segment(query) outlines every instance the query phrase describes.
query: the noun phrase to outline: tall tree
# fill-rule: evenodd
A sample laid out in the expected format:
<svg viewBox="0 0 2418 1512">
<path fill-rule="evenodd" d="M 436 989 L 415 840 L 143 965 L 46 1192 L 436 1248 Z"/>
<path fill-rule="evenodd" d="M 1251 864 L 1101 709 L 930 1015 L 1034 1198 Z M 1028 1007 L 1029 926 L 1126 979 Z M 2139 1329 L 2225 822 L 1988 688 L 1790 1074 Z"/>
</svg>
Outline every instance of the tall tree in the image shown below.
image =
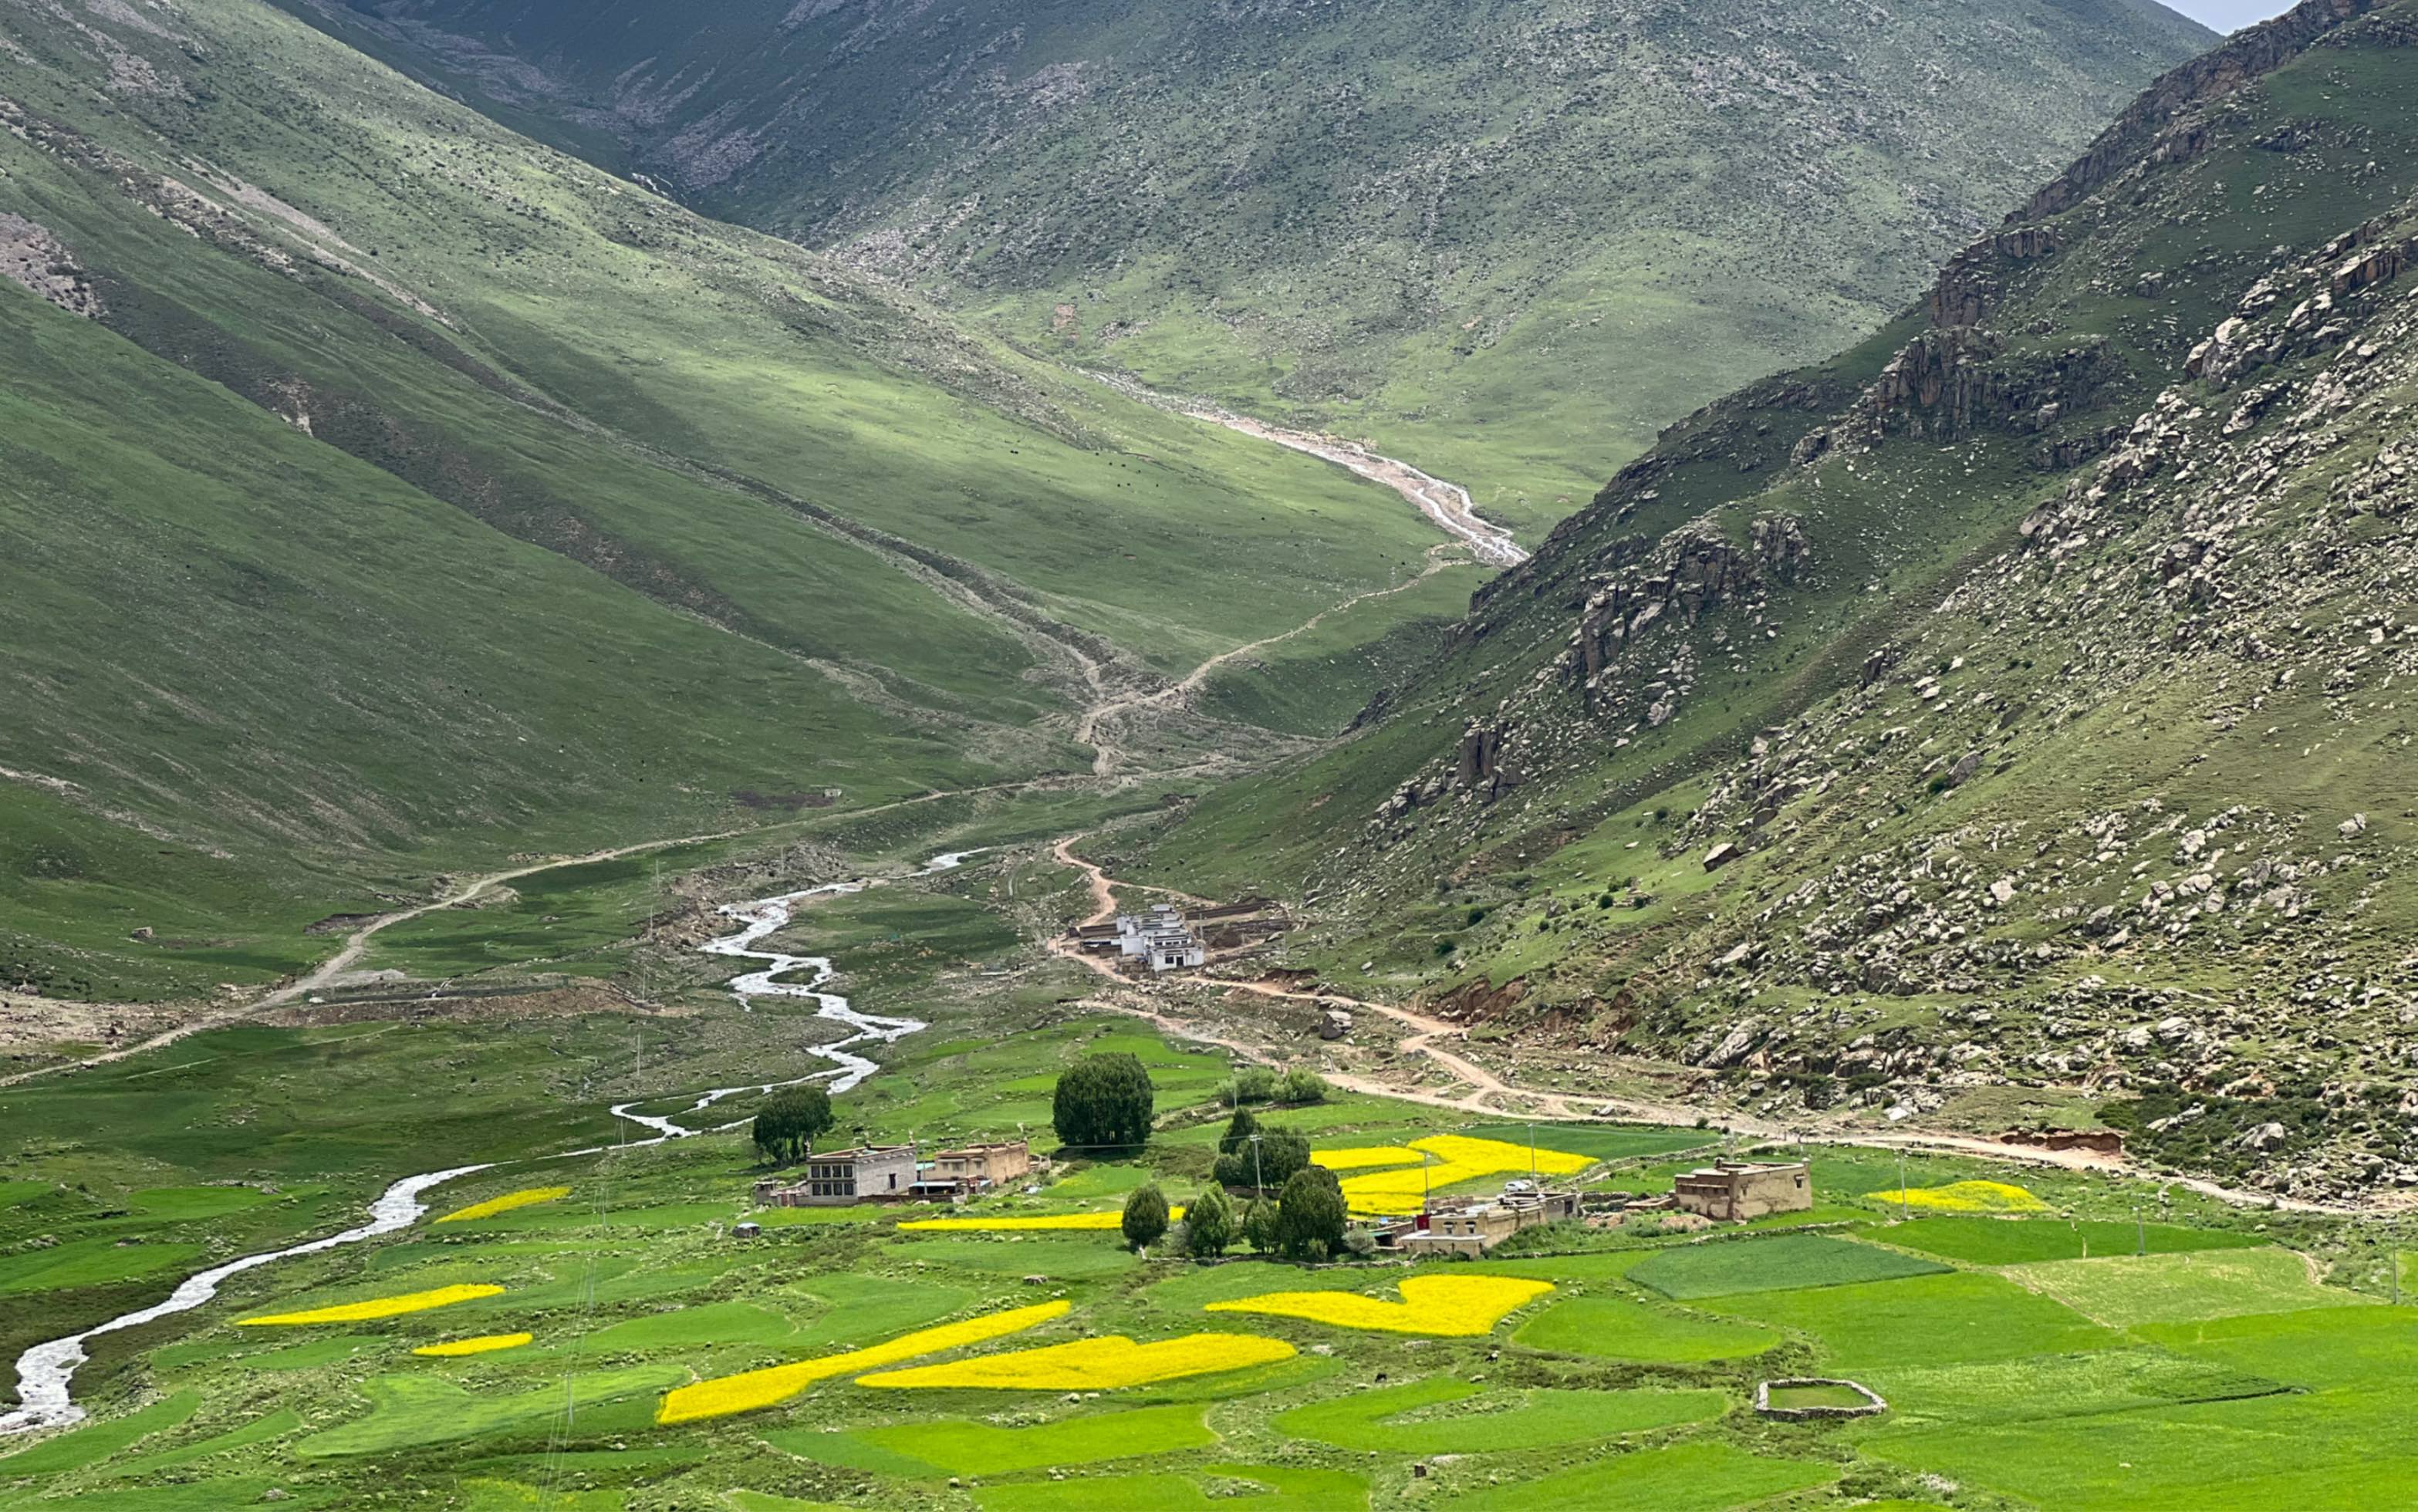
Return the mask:
<svg viewBox="0 0 2418 1512">
<path fill-rule="evenodd" d="M 1129 1246 L 1139 1250 L 1157 1242 L 1168 1230 L 1170 1220 L 1169 1206 L 1158 1187 L 1154 1184 L 1144 1185 L 1131 1194 L 1125 1204 L 1121 1219 L 1121 1230 Z"/>
<path fill-rule="evenodd" d="M 1241 1237 L 1255 1253 L 1265 1255 L 1275 1250 L 1278 1243 L 1278 1204 L 1255 1199 L 1245 1208 L 1240 1226 Z"/>
<path fill-rule="evenodd" d="M 819 1086 L 787 1088 L 777 1092 L 762 1106 L 752 1123 L 753 1144 L 767 1159 L 778 1162 L 797 1160 L 810 1149 L 812 1142 L 833 1126 L 834 1117 L 827 1091 Z"/>
<path fill-rule="evenodd" d="M 1244 1149 L 1252 1134 L 1258 1132 L 1261 1124 L 1255 1114 L 1247 1109 L 1237 1109 L 1230 1120 L 1228 1126 L 1219 1139 L 1217 1147 L 1219 1154 L 1232 1154 Z"/>
<path fill-rule="evenodd" d="M 1311 1148 L 1307 1137 L 1295 1129 L 1254 1124 L 1255 1140 L 1247 1134 L 1231 1153 L 1219 1155 L 1213 1164 L 1213 1179 L 1224 1186 L 1278 1189 L 1296 1172 L 1310 1164 Z"/>
<path fill-rule="evenodd" d="M 1091 1151 L 1138 1150 L 1147 1139 L 1154 1112 L 1154 1091 L 1147 1073 L 1136 1057 L 1126 1052 L 1087 1056 L 1058 1078 L 1053 1097 L 1053 1127 L 1062 1145 Z"/>
<path fill-rule="evenodd" d="M 1315 1166 L 1296 1171 L 1285 1184 L 1278 1199 L 1276 1225 L 1277 1247 L 1289 1258 L 1320 1260 L 1340 1251 L 1349 1214 L 1333 1173 Z"/>
<path fill-rule="evenodd" d="M 1236 1226 L 1232 1205 L 1222 1190 L 1213 1184 L 1199 1195 L 1186 1212 L 1186 1251 L 1196 1259 L 1213 1259 L 1221 1255 L 1234 1242 Z"/>
</svg>

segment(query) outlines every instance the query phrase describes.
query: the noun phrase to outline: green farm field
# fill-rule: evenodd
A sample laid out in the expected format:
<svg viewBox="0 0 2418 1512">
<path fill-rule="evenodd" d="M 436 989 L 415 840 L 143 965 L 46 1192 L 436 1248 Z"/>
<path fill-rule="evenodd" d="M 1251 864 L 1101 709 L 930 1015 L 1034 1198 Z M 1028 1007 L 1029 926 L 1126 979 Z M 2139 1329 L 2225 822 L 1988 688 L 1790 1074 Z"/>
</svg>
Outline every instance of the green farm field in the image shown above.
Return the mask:
<svg viewBox="0 0 2418 1512">
<path fill-rule="evenodd" d="M 470 982 L 593 979 L 409 1017 L 373 999 L 207 1032 L 95 1068 L 0 1087 L 0 1347 L 10 1352 L 157 1301 L 202 1265 L 339 1231 L 399 1175 L 468 1166 L 395 1233 L 232 1275 L 207 1305 L 93 1339 L 71 1390 L 90 1419 L 5 1443 L 0 1507 L 226 1507 L 269 1497 L 308 1507 L 576 1507 L 604 1511 L 1141 1507 L 1606 1504 L 1810 1509 L 1948 1499 L 1952 1507 L 2194 1507 L 2217 1494 L 2182 1442 L 2217 1434 L 2308 1507 L 2363 1504 L 2399 1473 L 2320 1425 L 2384 1433 L 2418 1359 L 2418 1308 L 2397 1308 L 2367 1230 L 2174 1193 L 2150 1225 L 2123 1177 L 1813 1144 L 1816 1208 L 1729 1228 L 1540 1226 L 1484 1260 L 1296 1264 L 1235 1246 L 1218 1264 L 1126 1248 L 1115 1229 L 981 1229 L 990 1219 L 1109 1219 L 1143 1184 L 1195 1203 L 1228 1117 L 1229 1054 L 1105 1008 L 1075 971 L 1036 963 L 1030 938 L 1081 908 L 1080 879 L 1047 858 L 1047 838 L 1116 817 L 1109 804 L 1039 793 L 803 820 L 789 848 L 725 841 L 550 877 L 495 909 L 453 909 L 376 941 L 374 965 Z M 744 1012 L 720 986 L 738 963 L 645 937 L 661 897 L 760 897 L 834 876 L 880 882 L 808 904 L 763 946 L 831 958 L 857 1009 L 919 1020 L 835 1106 L 834 1140 L 941 1144 L 1028 1136 L 1053 1166 L 947 1214 L 978 1227 L 916 1232 L 927 1207 L 754 1207 L 764 1166 L 741 1128 L 765 1084 L 812 1073 L 834 1030 L 803 1000 L 761 996 Z M 1473 1194 L 1552 1153 L 1579 1189 L 1651 1194 L 1733 1140 L 1698 1127 L 1492 1119 L 1340 1091 L 1262 1116 L 1332 1153 L 1453 1135 L 1498 1151 L 1503 1173 L 1457 1184 Z M 1051 1147 L 1056 1077 L 1095 1051 L 1135 1055 L 1154 1083 L 1155 1135 L 1129 1157 Z M 1755 1385 L 1781 1377 L 1856 1378 L 1890 1401 L 1880 1417 L 1787 1424 L 1754 1417 Z M 1904 1217 L 1890 1192 L 2000 1182 L 2028 1217 Z M 1447 1330 L 1430 1281 L 1474 1288 L 1481 1321 Z M 612 1106 L 699 1130 L 656 1145 Z M 2281 1435 L 2298 1435 L 2292 1464 L 2255 1459 Z M 959 869 L 920 874 L 937 851 L 972 851 Z"/>
<path fill-rule="evenodd" d="M 0 1090 L 0 1327 L 10 1351 L 155 1301 L 202 1263 L 335 1231 L 400 1174 L 496 1161 L 433 1188 L 424 1216 L 395 1233 L 236 1275 L 202 1307 L 94 1339 L 72 1389 L 88 1421 L 14 1441 L 0 1460 L 0 1506 L 222 1507 L 283 1494 L 285 1505 L 790 1512 L 799 1507 L 946 1509 L 1617 1505 L 1811 1509 L 1890 1504 L 1987 1509 L 2372 1504 L 2405 1468 L 2357 1447 L 2417 1404 L 2418 1308 L 2393 1307 L 2366 1241 L 2339 1226 L 2177 1196 L 2155 1225 L 2129 1221 L 2139 1191 L 2109 1176 L 1909 1154 L 1903 1181 L 1922 1188 L 1983 1178 L 2024 1187 L 2036 1216 L 1898 1216 L 1896 1157 L 1815 1146 L 1816 1211 L 1704 1232 L 1550 1225 L 1488 1260 L 1295 1264 L 1236 1248 L 1216 1264 L 1126 1249 L 1115 1229 L 913 1231 L 926 1208 L 754 1209 L 749 1188 L 767 1170 L 740 1130 L 749 1093 L 689 1113 L 702 1088 L 803 1075 L 819 1023 L 785 999 L 742 1015 L 699 964 L 673 1018 L 622 1011 L 230 1028 L 87 1072 Z M 1019 970 L 1022 900 L 1067 901 L 1018 837 L 1042 819 L 1010 803 L 880 832 L 854 864 L 875 873 L 941 848 L 1002 843 L 959 870 L 820 901 L 774 939 L 782 949 L 830 953 L 862 1008 L 922 1019 L 835 1107 L 848 1139 L 1031 1138 L 1046 1152 L 1054 1079 L 1085 1053 L 1133 1053 L 1153 1078 L 1158 1130 L 1129 1158 L 1061 1151 L 1049 1170 L 950 1214 L 978 1221 L 1111 1213 L 1143 1184 L 1195 1200 L 1226 1115 L 1227 1055 L 1087 1004 L 1081 983 Z M 1523 1153 L 1529 1124 L 1342 1094 L 1262 1115 L 1331 1151 L 1457 1134 Z M 1659 1190 L 1707 1143 L 1703 1130 L 1543 1122 L 1536 1145 L 1592 1162 L 1579 1184 Z M 1890 1403 L 1876 1419 L 1782 1424 L 1752 1413 L 1757 1382 L 1801 1375 L 1858 1379 Z M 608 868 L 537 895 L 575 944 L 625 904 L 636 880 Z M 1416 1285 L 1431 1277 L 1509 1289 L 1494 1323 L 1475 1334 L 1431 1333 Z M 1410 1309 L 1409 1326 L 1383 1331 L 1231 1306 L 1278 1291 Z M 1020 1355 L 1101 1342 L 1160 1362 L 1148 1380 L 1050 1376 Z M 496 939 L 473 913 L 390 942 L 396 960 L 451 953 L 471 971 Z M 604 1109 L 618 1101 L 710 1131 L 651 1146 Z M 691 1414 L 732 1378 L 787 1367 L 790 1385 Z M 2186 1445 L 2228 1444 L 2255 1490 L 2228 1489 Z M 727 848 L 682 862 L 744 880 L 748 857 Z M 994 1383 L 910 1383 L 969 1362 Z M 440 1222 L 506 1196 L 518 1205 Z"/>
</svg>

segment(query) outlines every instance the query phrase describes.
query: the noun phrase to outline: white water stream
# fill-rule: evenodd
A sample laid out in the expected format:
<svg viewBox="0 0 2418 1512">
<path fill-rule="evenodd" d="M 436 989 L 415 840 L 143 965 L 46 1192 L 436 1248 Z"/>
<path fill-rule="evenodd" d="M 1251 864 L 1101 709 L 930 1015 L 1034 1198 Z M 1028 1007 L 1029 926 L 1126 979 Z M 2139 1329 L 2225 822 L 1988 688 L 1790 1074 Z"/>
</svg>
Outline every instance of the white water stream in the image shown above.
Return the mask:
<svg viewBox="0 0 2418 1512">
<path fill-rule="evenodd" d="M 214 1298 L 222 1280 L 274 1262 L 369 1240 L 410 1227 L 428 1211 L 420 1194 L 459 1177 L 492 1168 L 487 1162 L 410 1176 L 393 1183 L 369 1208 L 369 1222 L 335 1235 L 229 1261 L 185 1278 L 167 1299 L 68 1336 L 31 1346 L 17 1360 L 19 1408 L 0 1416 L 0 1436 L 69 1427 L 88 1415 L 70 1399 L 73 1373 L 88 1360 L 86 1341 L 199 1307 Z M 805 1046 L 808 1053 L 832 1062 L 832 1069 L 787 1081 L 713 1089 L 700 1095 L 682 1114 L 697 1113 L 728 1097 L 830 1077 L 834 1094 L 853 1090 L 880 1068 L 850 1049 L 869 1042 L 891 1043 L 927 1027 L 922 1020 L 861 1014 L 842 995 L 819 990 L 836 971 L 829 956 L 792 956 L 752 947 L 790 922 L 796 908 L 815 897 L 859 893 L 879 882 L 853 879 L 724 908 L 719 911 L 744 922 L 742 929 L 701 944 L 702 953 L 766 963 L 728 980 L 727 988 L 749 1012 L 754 997 L 803 997 L 818 1001 L 817 1016 L 847 1025 L 856 1032 L 833 1043 Z M 635 1101 L 611 1107 L 612 1115 L 649 1130 L 653 1137 L 622 1147 L 642 1148 L 705 1132 L 666 1117 L 636 1112 Z M 977 850 L 941 854 L 912 875 L 922 878 L 956 868 Z M 778 978 L 810 969 L 816 973 L 809 984 L 784 983 Z M 545 1159 L 600 1153 L 602 1146 Z"/>
</svg>

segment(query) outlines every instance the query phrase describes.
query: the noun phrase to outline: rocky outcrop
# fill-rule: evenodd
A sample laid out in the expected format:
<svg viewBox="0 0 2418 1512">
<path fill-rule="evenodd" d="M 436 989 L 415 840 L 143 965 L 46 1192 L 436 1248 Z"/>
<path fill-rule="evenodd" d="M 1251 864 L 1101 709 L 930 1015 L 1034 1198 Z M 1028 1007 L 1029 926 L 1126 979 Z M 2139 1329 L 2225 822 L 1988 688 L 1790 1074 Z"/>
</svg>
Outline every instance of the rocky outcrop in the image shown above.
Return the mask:
<svg viewBox="0 0 2418 1512">
<path fill-rule="evenodd" d="M 1873 440 L 1892 433 L 1948 438 L 1987 427 L 2029 434 L 2050 428 L 2066 413 L 2088 408 L 2106 384 L 2119 374 L 2120 364 L 2103 337 L 2088 337 L 2058 348 L 2005 355 L 2005 343 L 1986 327 L 1952 326 L 1923 332 L 1893 358 L 1862 398 L 1859 414 Z"/>
<path fill-rule="evenodd" d="M 1649 560 L 1614 574 L 1588 598 L 1571 640 L 1581 680 L 1591 681 L 1602 671 L 1613 649 L 1664 620 L 1691 625 L 1712 608 L 1749 590 L 1794 584 L 1813 551 L 1797 517 L 1774 514 L 1753 519 L 1743 547 L 1730 540 L 1717 520 L 1698 519 L 1665 537 Z"/>
<path fill-rule="evenodd" d="M 1925 305 L 1935 326 L 1944 328 L 1979 326 L 1996 305 L 2007 265 L 2051 257 L 2063 249 L 2063 235 L 2053 226 L 2021 226 L 1988 235 L 1952 258 L 1943 269 Z"/>
<path fill-rule="evenodd" d="M 2072 206 L 2101 185 L 2163 154 L 2169 160 L 2187 154 L 2194 124 L 2178 125 L 2178 117 L 2196 105 L 2225 96 L 2283 65 L 2331 32 L 2391 3 L 2387 0 L 2305 0 L 2289 12 L 2233 35 L 2225 44 L 2166 73 L 2141 94 L 2111 128 L 2095 140 L 2074 163 L 2008 218 L 2010 225 L 2044 220 Z"/>
<path fill-rule="evenodd" d="M 78 262 L 65 246 L 42 225 L 14 214 L 0 212 L 0 276 L 19 284 L 52 305 L 84 318 L 96 318 L 103 313 L 102 303 Z"/>
</svg>

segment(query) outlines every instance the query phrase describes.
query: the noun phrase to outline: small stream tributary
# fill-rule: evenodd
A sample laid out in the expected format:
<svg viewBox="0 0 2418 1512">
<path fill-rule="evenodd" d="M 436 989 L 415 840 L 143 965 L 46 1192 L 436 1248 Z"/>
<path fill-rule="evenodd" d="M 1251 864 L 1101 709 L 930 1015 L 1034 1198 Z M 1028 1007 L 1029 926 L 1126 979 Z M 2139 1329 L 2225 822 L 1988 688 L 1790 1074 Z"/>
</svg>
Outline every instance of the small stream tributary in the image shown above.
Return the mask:
<svg viewBox="0 0 2418 1512">
<path fill-rule="evenodd" d="M 728 980 L 727 987 L 747 1011 L 758 997 L 801 997 L 817 1002 L 816 1016 L 840 1023 L 854 1031 L 837 1041 L 804 1047 L 832 1068 L 790 1080 L 712 1089 L 678 1115 L 695 1115 L 731 1096 L 830 1077 L 834 1095 L 854 1089 L 880 1069 L 878 1063 L 853 1051 L 858 1045 L 892 1043 L 927 1027 L 922 1020 L 861 1014 L 844 995 L 822 990 L 836 972 L 830 957 L 791 955 L 755 948 L 791 921 L 796 909 L 816 898 L 861 892 L 878 882 L 853 879 L 721 908 L 721 912 L 742 922 L 743 927 L 698 946 L 702 953 L 760 963 Z M 449 1182 L 504 1163 L 489 1162 L 407 1176 L 390 1184 L 370 1206 L 368 1222 L 334 1235 L 221 1263 L 185 1278 L 165 1300 L 66 1336 L 31 1346 L 17 1360 L 19 1407 L 0 1416 L 0 1436 L 72 1426 L 87 1415 L 70 1396 L 74 1372 L 90 1358 L 84 1346 L 89 1340 L 199 1307 L 215 1298 L 221 1281 L 283 1260 L 355 1244 L 409 1228 L 428 1212 L 422 1193 Z M 642 1148 L 730 1125 L 687 1126 L 675 1118 L 636 1111 L 641 1100 L 612 1106 L 611 1114 L 650 1134 L 621 1148 Z M 938 855 L 913 875 L 926 877 L 956 868 L 977 850 Z M 597 1153 L 606 1147 L 593 1147 L 543 1159 L 559 1159 Z M 804 984 L 781 980 L 803 970 L 814 973 Z"/>
</svg>

